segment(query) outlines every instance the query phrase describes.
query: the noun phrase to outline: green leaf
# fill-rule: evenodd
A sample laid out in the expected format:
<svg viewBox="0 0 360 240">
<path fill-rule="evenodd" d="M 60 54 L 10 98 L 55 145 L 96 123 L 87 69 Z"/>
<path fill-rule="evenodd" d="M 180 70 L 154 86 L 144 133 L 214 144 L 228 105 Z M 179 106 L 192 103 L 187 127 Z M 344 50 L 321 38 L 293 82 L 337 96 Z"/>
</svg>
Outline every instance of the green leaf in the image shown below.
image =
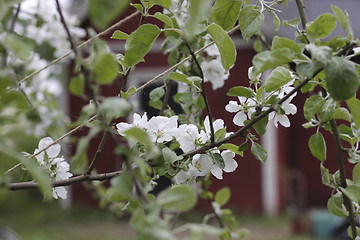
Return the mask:
<svg viewBox="0 0 360 240">
<path fill-rule="evenodd" d="M 346 11 L 345 14 L 341 9 L 333 5 L 331 7 L 337 20 L 340 24 L 341 26 L 344 30 L 347 36 L 347 42 L 350 42 L 352 39 L 353 41 L 353 31 L 351 25 L 350 18 Z"/>
<path fill-rule="evenodd" d="M 236 50 L 235 46 L 233 42 L 226 32 L 218 25 L 214 23 L 210 25 L 209 25 L 206 30 L 211 36 L 218 48 L 221 56 L 221 61 L 223 66 L 225 70 L 227 70 L 232 66 L 234 65 L 236 58 Z"/>
<path fill-rule="evenodd" d="M 111 84 L 118 74 L 119 69 L 120 71 L 119 65 L 112 55 L 108 53 L 102 53 L 94 57 L 92 64 L 93 75 L 95 80 L 98 84 Z"/>
<path fill-rule="evenodd" d="M 16 107 L 17 109 L 22 110 L 28 110 L 32 107 L 31 106 L 28 100 L 25 95 L 21 92 L 20 91 L 10 90 L 10 91 L 2 95 L 2 97 L 0 94 L 0 99 L 2 104 L 6 104 L 7 106 L 11 105 Z"/>
<path fill-rule="evenodd" d="M 164 96 L 165 92 L 166 91 L 162 88 L 164 87 L 157 87 L 152 90 L 149 95 L 150 99 L 149 104 L 150 106 L 155 108 L 157 109 L 161 109 L 162 105 L 162 101 L 160 99 Z"/>
<path fill-rule="evenodd" d="M 177 185 L 173 187 L 164 191 L 159 194 L 156 200 L 157 202 L 163 210 L 173 212 L 180 212 L 187 211 L 193 208 L 195 205 L 197 201 L 196 193 L 188 186 L 184 185 Z"/>
<path fill-rule="evenodd" d="M 240 151 L 238 146 L 235 145 L 230 143 L 225 143 L 227 144 L 223 144 L 218 148 L 221 150 L 222 150 L 226 149 L 231 151 L 238 155 L 243 156 L 243 151 Z"/>
<path fill-rule="evenodd" d="M 257 32 L 259 31 L 264 21 L 264 16 L 259 9 L 255 8 L 253 7 L 255 6 L 246 6 L 240 11 L 239 24 L 242 35 L 245 41 L 248 41 L 250 38 L 252 36 Z"/>
<path fill-rule="evenodd" d="M 136 9 L 140 12 L 142 13 L 143 11 L 143 6 L 140 4 L 136 4 L 130 3 L 130 6 L 134 7 Z"/>
<path fill-rule="evenodd" d="M 292 62 L 294 56 L 294 52 L 291 50 L 287 48 L 279 48 L 281 49 L 277 49 L 270 51 L 264 51 L 260 53 L 257 54 L 252 60 L 254 68 L 253 69 L 252 74 L 254 77 L 258 74 L 263 72 L 269 69 L 275 68 L 283 64 L 287 63 Z"/>
<path fill-rule="evenodd" d="M 354 184 L 358 186 L 360 186 L 360 163 L 357 163 L 353 169 L 352 175 Z"/>
<path fill-rule="evenodd" d="M 275 31 L 278 31 L 280 27 L 281 22 L 279 18 L 275 12 L 276 11 L 269 11 L 270 14 L 273 18 L 273 22 Z"/>
<path fill-rule="evenodd" d="M 336 18 L 332 15 L 330 13 L 327 13 L 320 15 L 316 20 L 309 25 L 307 31 L 307 35 L 310 41 L 315 41 L 313 40 L 324 38 L 327 36 L 335 29 L 336 25 Z"/>
<path fill-rule="evenodd" d="M 359 85 L 359 76 L 356 67 L 355 63 L 345 59 L 341 57 L 334 56 L 325 68 L 326 80 L 327 88 L 330 94 L 334 100 L 339 101 L 344 101 L 352 97 L 357 92 Z"/>
<path fill-rule="evenodd" d="M 128 67 L 132 67 L 138 63 L 142 61 L 142 60 L 151 48 L 159 35 L 161 31 L 157 26 L 150 24 L 144 24 L 132 33 L 130 35 L 126 42 L 125 47 L 125 56 L 124 60 Z"/>
<path fill-rule="evenodd" d="M 223 188 L 218 191 L 217 192 L 215 196 L 215 202 L 221 207 L 225 205 L 229 200 L 231 195 L 231 192 L 229 187 L 225 187 Z"/>
<path fill-rule="evenodd" d="M 84 94 L 84 88 L 85 80 L 83 76 L 84 75 L 79 75 L 72 78 L 71 78 L 69 86 L 69 89 L 72 94 L 76 96 L 82 97 Z"/>
<path fill-rule="evenodd" d="M 212 159 L 213 159 L 217 166 L 218 166 L 222 169 L 226 168 L 225 167 L 225 163 L 223 157 L 222 158 L 221 154 L 217 153 L 212 153 L 214 154 L 211 154 Z"/>
<path fill-rule="evenodd" d="M 230 89 L 227 93 L 228 96 L 233 96 L 237 97 L 238 96 L 242 96 L 248 98 L 252 97 L 254 94 L 254 93 L 253 89 L 245 87 L 239 86 L 238 87 L 234 87 Z"/>
<path fill-rule="evenodd" d="M 180 156 L 178 156 L 174 151 L 173 152 L 170 148 L 166 147 L 162 149 L 162 154 L 164 158 L 165 162 L 172 164 L 179 160 L 184 159 Z"/>
<path fill-rule="evenodd" d="M 119 30 L 116 30 L 111 37 L 111 39 L 123 40 L 127 40 L 129 36 L 129 35 Z"/>
<path fill-rule="evenodd" d="M 90 20 L 94 25 L 96 27 L 100 29 L 104 29 L 114 20 L 121 15 L 122 12 L 128 7 L 130 0 L 123 0 L 119 1 L 109 0 L 89 0 L 89 14 Z"/>
<path fill-rule="evenodd" d="M 253 127 L 258 134 L 263 135 L 266 133 L 266 128 L 268 121 L 268 115 L 265 115 L 267 116 L 263 118 L 256 122 L 253 126 Z"/>
<path fill-rule="evenodd" d="M 126 100 L 132 95 L 135 93 L 136 93 L 136 89 L 135 87 L 131 87 L 130 89 L 127 90 L 129 91 L 123 92 L 122 89 L 120 93 L 122 98 Z"/>
<path fill-rule="evenodd" d="M 119 175 L 111 179 L 111 189 L 110 187 L 107 193 L 108 200 L 115 202 L 121 201 L 128 200 L 133 198 L 132 193 L 133 185 L 133 181 L 130 172 L 127 170 L 123 170 Z"/>
<path fill-rule="evenodd" d="M 142 129 L 135 127 L 134 127 L 127 130 L 123 133 L 128 137 L 135 139 L 137 142 L 141 143 L 146 146 L 147 149 L 149 150 L 153 148 L 153 143 L 152 141 L 146 132 Z"/>
<path fill-rule="evenodd" d="M 327 99 L 323 104 L 320 111 L 320 119 L 322 122 L 326 122 L 331 120 L 332 119 L 333 119 L 334 112 L 336 107 L 336 103 L 331 99 Z"/>
<path fill-rule="evenodd" d="M 314 61 L 318 61 L 324 65 L 327 65 L 328 63 L 332 58 L 333 54 L 332 55 L 332 50 L 330 47 L 326 46 L 318 46 L 314 44 L 308 44 L 307 46 L 306 44 L 306 49 L 310 51 L 311 55 L 311 59 Z M 314 63 L 313 63 L 314 65 L 316 64 Z"/>
<path fill-rule="evenodd" d="M 337 192 L 337 193 L 331 196 L 327 203 L 327 206 L 330 212 L 336 216 L 341 217 L 346 217 L 348 216 L 348 212 L 343 204 L 343 197 L 341 193 L 342 192 Z"/>
<path fill-rule="evenodd" d="M 312 155 L 321 161 L 325 161 L 326 159 L 326 146 L 325 141 L 322 134 L 319 132 L 314 134 L 310 137 L 309 142 L 308 144 L 311 151 Z"/>
<path fill-rule="evenodd" d="M 30 57 L 34 46 L 33 42 L 26 38 L 17 34 L 13 33 L 7 33 L 4 38 L 3 42 L 7 48 L 11 50 L 15 55 L 17 57 L 21 59 L 22 60 L 28 60 Z"/>
<path fill-rule="evenodd" d="M 100 105 L 99 108 L 100 113 L 105 114 L 109 120 L 113 118 L 117 118 L 122 117 L 127 115 L 131 112 L 132 108 L 132 105 L 125 100 L 121 98 L 117 97 L 106 97 Z"/>
<path fill-rule="evenodd" d="M 232 29 L 236 22 L 239 16 L 240 11 L 242 3 L 242 1 L 226 0 L 217 0 L 211 9 L 211 11 L 210 18 L 217 24 L 221 26 L 224 30 L 228 30 Z"/>
<path fill-rule="evenodd" d="M 239 146 L 238 151 L 244 152 L 245 151 L 248 149 L 248 141 L 247 140 Z"/>
<path fill-rule="evenodd" d="M 151 0 L 149 1 L 153 3 L 153 4 L 161 6 L 165 8 L 170 9 L 171 5 L 171 0 Z"/>
<path fill-rule="evenodd" d="M 154 15 L 154 17 L 161 21 L 166 25 L 171 28 L 173 28 L 173 26 L 174 28 L 173 23 L 170 17 L 166 15 L 159 12 L 156 12 Z"/>
<path fill-rule="evenodd" d="M 340 107 L 335 109 L 333 115 L 334 119 L 342 119 L 346 121 L 351 122 L 351 116 L 349 112 L 346 108 Z"/>
<path fill-rule="evenodd" d="M 270 74 L 267 80 L 266 81 L 265 88 L 266 92 L 268 92 L 269 93 L 278 89 L 293 79 L 289 70 L 282 66 L 278 66 L 280 67 L 275 68 Z"/>
<path fill-rule="evenodd" d="M 344 188 L 341 188 L 342 192 L 351 200 L 357 203 L 359 203 L 360 201 L 360 187 L 358 187 L 354 185 L 349 185 L 351 186 L 347 186 L 344 190 Z"/>
<path fill-rule="evenodd" d="M 360 102 L 354 95 L 353 97 L 346 101 L 346 103 L 349 108 L 352 115 L 352 117 L 354 121 L 357 128 L 360 128 Z"/>
<path fill-rule="evenodd" d="M 287 48 L 297 53 L 301 53 L 301 49 L 299 45 L 294 41 L 290 39 L 281 37 L 275 36 L 272 41 L 272 45 L 271 50 L 273 50 L 283 48 Z"/>
<path fill-rule="evenodd" d="M 187 79 L 188 77 L 188 76 L 182 73 L 178 72 L 171 72 L 168 77 L 173 80 L 186 83 L 191 85 L 193 83 Z"/>
<path fill-rule="evenodd" d="M 267 157 L 267 153 L 265 149 L 259 144 L 255 142 L 253 142 L 251 147 L 251 151 L 252 153 L 255 157 L 255 158 L 259 160 L 263 163 L 266 161 Z"/>
<path fill-rule="evenodd" d="M 305 119 L 309 121 L 311 120 L 314 115 L 320 111 L 323 103 L 324 103 L 325 99 L 322 97 L 318 95 L 312 95 L 312 96 L 308 98 L 305 102 L 303 109 Z"/>
</svg>

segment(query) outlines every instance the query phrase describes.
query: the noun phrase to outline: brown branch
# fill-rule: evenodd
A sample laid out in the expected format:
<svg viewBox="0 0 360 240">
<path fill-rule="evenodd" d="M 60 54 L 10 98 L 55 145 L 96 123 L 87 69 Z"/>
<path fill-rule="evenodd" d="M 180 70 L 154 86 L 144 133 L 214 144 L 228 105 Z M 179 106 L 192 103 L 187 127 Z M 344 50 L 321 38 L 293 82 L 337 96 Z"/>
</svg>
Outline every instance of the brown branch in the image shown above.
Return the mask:
<svg viewBox="0 0 360 240">
<path fill-rule="evenodd" d="M 336 149 L 338 164 L 340 175 L 340 183 L 342 188 L 346 188 L 347 186 L 346 179 L 346 175 L 343 156 L 343 148 L 341 144 L 340 138 L 336 124 L 335 120 L 333 118 L 330 122 L 331 127 L 335 141 Z M 356 218 L 353 207 L 352 202 L 345 194 L 343 194 L 345 206 L 349 213 L 348 220 L 349 218 L 353 239 L 355 239 L 357 235 L 355 219 Z"/>
<path fill-rule="evenodd" d="M 51 183 L 52 187 L 66 186 L 86 181 L 103 181 L 108 180 L 116 176 L 122 172 L 120 171 L 114 171 L 116 172 L 112 172 L 100 174 L 87 175 L 89 176 L 81 175 L 77 176 L 64 180 L 55 181 Z M 39 187 L 38 183 L 31 181 L 32 182 L 11 183 L 9 185 L 8 189 L 13 191 L 17 190 L 32 189 L 36 189 Z"/>
</svg>

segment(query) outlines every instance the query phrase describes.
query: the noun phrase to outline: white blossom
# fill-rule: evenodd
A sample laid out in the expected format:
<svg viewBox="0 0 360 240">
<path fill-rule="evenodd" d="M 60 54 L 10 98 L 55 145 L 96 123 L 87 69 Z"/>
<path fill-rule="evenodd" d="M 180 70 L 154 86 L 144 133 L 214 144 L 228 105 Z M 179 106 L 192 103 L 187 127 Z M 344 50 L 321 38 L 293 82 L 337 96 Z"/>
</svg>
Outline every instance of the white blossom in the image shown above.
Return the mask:
<svg viewBox="0 0 360 240">
<path fill-rule="evenodd" d="M 128 123 L 123 122 L 116 124 L 116 127 L 118 132 L 121 136 L 125 136 L 124 132 L 130 129 L 130 128 L 137 127 L 143 129 L 147 129 L 148 124 L 147 113 L 145 112 L 142 117 L 139 114 L 135 113 L 133 115 L 133 123 L 130 124 Z"/>
<path fill-rule="evenodd" d="M 228 150 L 221 152 L 221 156 L 223 157 L 225 165 L 224 169 L 222 169 L 217 165 L 215 163 L 211 169 L 211 171 L 212 175 L 221 180 L 223 177 L 222 178 L 223 171 L 228 172 L 233 172 L 238 166 L 237 162 L 234 160 L 235 154 L 234 152 Z"/>
<path fill-rule="evenodd" d="M 184 152 L 188 152 L 197 148 L 197 142 L 200 138 L 199 130 L 198 130 L 197 126 L 196 126 L 192 124 L 183 124 L 178 127 L 178 128 L 174 135 L 177 141 L 179 142 L 181 150 Z"/>
<path fill-rule="evenodd" d="M 209 61 L 204 61 L 201 63 L 201 67 L 204 75 L 204 81 L 207 82 L 211 82 L 213 90 L 214 89 L 215 90 L 224 86 L 224 81 L 228 79 L 229 75 L 228 71 L 227 74 L 221 63 L 221 59 L 220 58 L 216 58 Z"/>
<path fill-rule="evenodd" d="M 249 118 L 250 120 L 252 115 L 255 111 L 256 102 L 253 99 L 244 97 L 237 97 L 240 103 L 239 105 L 237 101 L 229 101 L 229 102 L 225 107 L 226 111 L 230 112 L 231 113 L 236 113 L 233 119 L 234 124 L 238 126 L 244 126 L 244 122 Z M 247 112 L 248 114 L 245 113 Z"/>
<path fill-rule="evenodd" d="M 63 180 L 67 179 L 73 175 L 70 172 L 70 166 L 63 157 L 59 155 L 61 151 L 61 146 L 58 144 L 51 145 L 55 142 L 51 137 L 45 137 L 39 141 L 38 148 L 34 150 L 34 154 L 38 154 L 35 156 L 40 166 L 44 168 L 48 172 L 50 176 L 53 181 Z M 65 200 L 67 196 L 66 187 L 56 187 L 52 189 L 52 194 L 55 199 L 61 198 Z M 28 156 L 30 154 L 24 153 Z M 47 149 L 44 152 L 43 149 Z"/>
<path fill-rule="evenodd" d="M 278 121 L 282 126 L 286 127 L 290 127 L 290 122 L 287 116 L 286 115 L 292 114 L 292 115 L 296 114 L 297 110 L 297 107 L 293 104 L 289 102 L 293 99 L 290 98 L 281 104 L 281 108 L 280 111 L 276 112 L 271 112 L 269 115 L 269 120 L 272 119 L 275 126 L 278 127 Z M 281 110 L 283 110 L 283 113 L 281 113 Z"/>
</svg>

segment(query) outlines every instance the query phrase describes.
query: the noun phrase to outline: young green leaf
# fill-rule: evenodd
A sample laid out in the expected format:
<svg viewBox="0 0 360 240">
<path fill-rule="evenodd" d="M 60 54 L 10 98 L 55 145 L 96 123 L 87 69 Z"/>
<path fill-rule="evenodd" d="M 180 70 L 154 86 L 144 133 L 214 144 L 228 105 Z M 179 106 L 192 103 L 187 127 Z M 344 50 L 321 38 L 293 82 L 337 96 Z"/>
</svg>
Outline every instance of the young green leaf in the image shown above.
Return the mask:
<svg viewBox="0 0 360 240">
<path fill-rule="evenodd" d="M 169 148 L 166 147 L 162 149 L 162 154 L 164 158 L 165 162 L 167 162 L 171 164 L 173 164 L 173 163 L 182 159 L 182 157 L 177 155 L 176 153 Z"/>
<path fill-rule="evenodd" d="M 310 137 L 309 142 L 308 144 L 311 151 L 312 155 L 321 161 L 325 161 L 326 159 L 326 146 L 325 141 L 322 134 L 319 132 L 314 134 Z"/>
<path fill-rule="evenodd" d="M 94 57 L 92 64 L 93 75 L 95 80 L 98 84 L 111 84 L 113 81 L 117 76 L 118 72 L 120 69 L 119 65 L 112 55 L 108 53 L 102 53 Z"/>
<path fill-rule="evenodd" d="M 221 61 L 223 66 L 225 70 L 228 70 L 235 63 L 236 57 L 236 49 L 234 43 L 224 30 L 223 28 L 218 25 L 214 23 L 210 25 L 209 25 L 206 30 L 211 36 L 218 48 L 221 56 Z"/>
<path fill-rule="evenodd" d="M 124 60 L 128 67 L 132 67 L 138 63 L 142 61 L 142 60 L 151 48 L 159 35 L 161 31 L 157 26 L 150 24 L 144 24 L 132 33 L 130 35 L 126 42 L 125 47 L 125 56 Z"/>
<path fill-rule="evenodd" d="M 154 17 L 166 24 L 166 25 L 171 28 L 175 27 L 173 25 L 173 23 L 170 17 L 166 15 L 159 12 L 156 12 L 154 15 Z"/>
<path fill-rule="evenodd" d="M 253 7 L 255 6 L 245 6 L 240 12 L 239 23 L 241 32 L 243 37 L 245 41 L 248 41 L 250 38 L 252 36 L 257 32 L 259 31 L 264 21 L 264 16 L 259 9 L 255 8 Z"/>
<path fill-rule="evenodd" d="M 283 64 L 288 63 L 292 61 L 294 56 L 294 52 L 291 50 L 287 48 L 279 48 L 281 49 L 277 49 L 270 51 L 264 51 L 259 53 L 254 57 L 252 61 L 253 63 L 253 69 L 252 74 L 254 77 L 258 74 L 263 72 L 269 69 L 275 68 Z"/>
<path fill-rule="evenodd" d="M 149 1 L 153 3 L 153 4 L 161 6 L 165 8 L 170 9 L 171 5 L 171 0 L 151 0 Z"/>
<path fill-rule="evenodd" d="M 237 97 L 238 96 L 242 96 L 248 98 L 252 97 L 254 94 L 254 93 L 253 89 L 241 86 L 237 86 L 230 89 L 227 93 L 228 96 L 233 96 Z"/>
<path fill-rule="evenodd" d="M 72 78 L 71 78 L 69 86 L 69 89 L 72 94 L 76 96 L 82 97 L 84 94 L 84 88 L 85 80 L 83 76 L 84 75 L 79 75 Z"/>
<path fill-rule="evenodd" d="M 235 145 L 230 143 L 225 143 L 227 144 L 223 144 L 218 148 L 221 150 L 222 150 L 226 149 L 231 151 L 238 155 L 243 156 L 243 151 L 239 150 L 239 147 Z"/>
<path fill-rule="evenodd" d="M 336 107 L 336 103 L 331 99 L 329 99 L 325 101 L 321 108 L 320 113 L 320 119 L 322 122 L 326 122 L 332 119 L 333 119 L 334 113 Z"/>
<path fill-rule="evenodd" d="M 215 202 L 221 207 L 225 205 L 229 200 L 231 195 L 231 192 L 229 187 L 224 187 L 218 191 L 217 192 L 215 196 Z"/>
<path fill-rule="evenodd" d="M 103 100 L 103 101 L 99 106 L 99 112 L 106 115 L 108 119 L 117 118 L 122 117 L 127 115 L 131 112 L 132 108 L 132 105 L 125 100 L 121 98 L 117 97 L 108 97 Z"/>
<path fill-rule="evenodd" d="M 343 197 L 341 192 L 339 192 L 331 196 L 327 203 L 327 206 L 330 212 L 336 216 L 341 217 L 346 217 L 348 216 L 348 212 L 343 204 Z"/>
<path fill-rule="evenodd" d="M 346 103 L 349 108 L 356 126 L 358 128 L 360 128 L 360 102 L 354 95 L 353 97 L 346 101 Z"/>
<path fill-rule="evenodd" d="M 29 60 L 32 51 L 34 47 L 34 45 L 32 41 L 20 35 L 13 33 L 8 32 L 10 33 L 5 34 L 5 38 L 2 40 L 5 46 L 13 52 L 15 56 L 25 61 L 25 60 Z"/>
<path fill-rule="evenodd" d="M 129 36 L 129 35 L 119 30 L 116 30 L 111 37 L 111 39 L 123 40 L 127 40 Z"/>
<path fill-rule="evenodd" d="M 263 135 L 266 133 L 266 128 L 268 121 L 268 114 L 267 116 L 261 119 L 254 124 L 253 127 L 258 134 Z"/>
<path fill-rule="evenodd" d="M 224 30 L 230 30 L 235 24 L 239 16 L 240 11 L 242 3 L 242 1 L 226 0 L 217 0 L 211 9 L 211 14 L 210 16 L 213 21 L 217 24 L 221 26 Z"/>
<path fill-rule="evenodd" d="M 251 147 L 251 151 L 252 153 L 255 157 L 255 158 L 259 160 L 263 163 L 266 161 L 267 157 L 267 153 L 265 149 L 259 144 L 255 142 L 253 142 Z"/>
<path fill-rule="evenodd" d="M 281 37 L 275 36 L 272 41 L 272 45 L 271 50 L 273 50 L 283 48 L 287 48 L 291 50 L 292 50 L 297 53 L 301 53 L 301 49 L 299 45 L 294 41 L 290 39 Z"/>
<path fill-rule="evenodd" d="M 163 210 L 173 212 L 181 212 L 186 211 L 192 209 L 195 205 L 197 201 L 197 198 L 195 193 L 189 186 L 183 185 L 177 185 L 160 193 L 156 200 L 157 202 Z"/>
<path fill-rule="evenodd" d="M 218 166 L 222 169 L 226 168 L 225 167 L 225 163 L 223 157 L 222 158 L 221 154 L 217 153 L 212 153 L 214 154 L 211 154 L 212 159 L 213 159 L 217 166 Z"/>
<path fill-rule="evenodd" d="M 344 13 L 341 9 L 333 5 L 331 7 L 337 20 L 340 24 L 341 26 L 344 30 L 347 36 L 347 42 L 349 42 L 353 40 L 353 31 L 351 25 L 350 19 L 348 14 L 347 13 L 347 12 Z"/>
<path fill-rule="evenodd" d="M 326 81 L 327 88 L 330 94 L 334 100 L 339 101 L 344 101 L 354 96 L 357 91 L 359 87 L 359 76 L 356 67 L 355 63 L 345 59 L 341 57 L 334 56 L 325 67 Z"/>
<path fill-rule="evenodd" d="M 265 91 L 269 93 L 278 89 L 293 79 L 291 75 L 289 70 L 282 66 L 278 66 L 280 67 L 275 68 L 270 74 L 265 84 Z"/>
<path fill-rule="evenodd" d="M 313 95 L 307 99 L 306 100 L 303 107 L 304 116 L 306 120 L 310 121 L 314 115 L 320 111 L 323 103 L 325 102 L 325 99 L 322 97 L 318 95 Z"/>
<path fill-rule="evenodd" d="M 360 163 L 357 163 L 353 169 L 352 178 L 353 176 L 353 181 L 355 185 L 360 186 Z"/>
<path fill-rule="evenodd" d="M 346 108 L 340 107 L 335 109 L 333 115 L 334 119 L 341 119 L 346 121 L 351 122 L 351 116 L 349 112 Z"/>
<path fill-rule="evenodd" d="M 89 0 L 89 16 L 90 20 L 94 25 L 96 27 L 100 29 L 104 29 L 128 7 L 130 0 L 115 1 L 111 0 Z"/>
<path fill-rule="evenodd" d="M 344 189 L 345 188 L 341 188 L 342 192 L 349 198 L 353 201 L 357 203 L 360 203 L 360 187 L 354 185 L 350 185 L 348 186 Z"/>
<path fill-rule="evenodd" d="M 168 77 L 173 80 L 186 83 L 191 85 L 192 83 L 188 79 L 187 80 L 188 76 L 182 73 L 178 72 L 171 72 Z"/>
<path fill-rule="evenodd" d="M 132 199 L 133 179 L 132 181 L 131 174 L 126 170 L 124 170 L 117 176 L 112 179 L 111 180 L 111 186 L 107 192 L 107 196 L 110 201 L 114 201 L 114 202 L 127 200 Z"/>
<path fill-rule="evenodd" d="M 327 13 L 320 15 L 316 20 L 309 25 L 307 31 L 307 35 L 310 41 L 315 41 L 313 40 L 324 38 L 327 36 L 335 29 L 336 25 L 336 18 L 332 15 L 330 13 Z"/>
</svg>

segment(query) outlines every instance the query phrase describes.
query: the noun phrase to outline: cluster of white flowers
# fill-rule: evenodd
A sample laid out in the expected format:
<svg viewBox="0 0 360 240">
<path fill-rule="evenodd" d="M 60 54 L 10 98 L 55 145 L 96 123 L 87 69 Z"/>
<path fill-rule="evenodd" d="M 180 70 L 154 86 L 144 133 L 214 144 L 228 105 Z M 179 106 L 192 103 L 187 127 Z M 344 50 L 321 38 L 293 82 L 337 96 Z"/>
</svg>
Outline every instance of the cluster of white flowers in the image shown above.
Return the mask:
<svg viewBox="0 0 360 240">
<path fill-rule="evenodd" d="M 55 141 L 50 137 L 45 137 L 39 141 L 38 148 L 34 152 L 34 154 L 37 154 L 35 157 L 42 168 L 44 168 L 48 172 L 50 176 L 53 181 L 63 180 L 67 179 L 73 175 L 69 172 L 70 168 L 69 164 L 65 160 L 63 156 L 59 156 L 61 150 L 61 146 L 59 144 L 55 144 L 47 148 L 50 145 Z M 67 198 L 67 191 L 65 187 L 61 186 L 59 187 L 54 187 L 52 190 L 52 194 L 55 199 L 58 199 L 58 197 L 65 199 Z M 40 151 L 46 148 L 46 150 L 41 152 Z M 25 153 L 27 156 L 31 154 Z M 39 154 L 36 153 L 40 152 Z"/>
<path fill-rule="evenodd" d="M 268 108 L 268 106 L 261 106 L 262 104 L 260 103 L 254 98 L 238 97 L 238 101 L 230 101 L 225 107 L 226 111 L 232 113 L 236 113 L 233 119 L 234 124 L 238 126 L 244 126 L 244 122 L 249 119 L 250 120 L 252 116 L 256 111 L 256 107 L 261 107 L 262 110 L 266 111 Z M 276 111 L 271 112 L 269 115 L 269 120 L 273 119 L 273 123 L 277 128 L 279 123 L 285 127 L 290 127 L 290 122 L 287 115 L 291 114 L 293 115 L 297 113 L 297 108 L 294 104 L 290 103 L 296 95 L 296 92 L 281 104 L 280 108 Z M 276 91 L 272 93 L 277 95 L 279 99 L 283 98 L 287 94 L 291 92 L 294 88 L 293 84 L 295 80 L 293 79 L 286 84 L 281 87 Z M 255 77 L 251 77 L 252 66 L 250 67 L 248 73 L 250 79 L 253 80 L 261 78 L 261 73 Z"/>
<path fill-rule="evenodd" d="M 125 137 L 125 131 L 133 127 L 137 127 L 145 130 L 153 142 L 160 143 L 164 143 L 169 142 L 175 139 L 179 143 L 181 151 L 186 152 L 194 150 L 208 143 L 211 137 L 210 122 L 208 117 L 206 117 L 204 123 L 205 129 L 199 130 L 197 126 L 192 124 L 182 124 L 178 126 L 178 116 L 169 117 L 159 116 L 153 117 L 149 120 L 147 120 L 147 116 L 145 112 L 142 117 L 135 112 L 133 116 L 133 121 L 131 124 L 122 122 L 116 125 L 119 134 Z M 179 184 L 184 183 L 193 183 L 198 176 L 204 176 L 210 172 L 217 178 L 221 180 L 223 171 L 228 172 L 234 171 L 237 167 L 237 163 L 234 159 L 235 154 L 230 151 L 225 151 L 221 152 L 221 155 L 224 160 L 225 167 L 222 169 L 217 165 L 211 156 L 213 154 L 220 154 L 220 150 L 214 149 L 208 154 L 197 154 L 193 156 L 192 160 L 187 166 L 187 170 L 181 170 L 174 178 L 175 182 Z M 214 132 L 224 129 L 224 123 L 222 119 L 218 119 L 213 122 Z M 225 137 L 231 134 L 226 132 Z"/>
</svg>

